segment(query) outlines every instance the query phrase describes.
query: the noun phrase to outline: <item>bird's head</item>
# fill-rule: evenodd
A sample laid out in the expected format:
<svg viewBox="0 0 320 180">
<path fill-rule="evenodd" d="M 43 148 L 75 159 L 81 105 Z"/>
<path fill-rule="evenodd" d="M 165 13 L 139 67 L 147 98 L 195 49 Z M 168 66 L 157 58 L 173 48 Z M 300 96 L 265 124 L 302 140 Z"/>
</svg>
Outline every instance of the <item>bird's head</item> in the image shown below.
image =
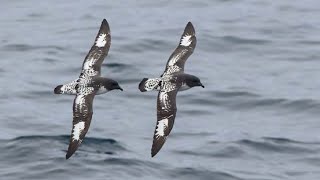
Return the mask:
<svg viewBox="0 0 320 180">
<path fill-rule="evenodd" d="M 118 89 L 122 91 L 124 90 L 119 86 L 119 85 L 117 81 L 110 79 L 106 79 L 103 83 L 104 88 L 108 90 L 109 91 L 113 90 Z"/>
<path fill-rule="evenodd" d="M 187 86 L 189 86 L 191 88 L 197 86 L 202 86 L 200 87 L 204 88 L 204 85 L 203 85 L 198 77 L 191 75 L 187 75 L 189 76 L 186 76 L 185 82 Z"/>
</svg>

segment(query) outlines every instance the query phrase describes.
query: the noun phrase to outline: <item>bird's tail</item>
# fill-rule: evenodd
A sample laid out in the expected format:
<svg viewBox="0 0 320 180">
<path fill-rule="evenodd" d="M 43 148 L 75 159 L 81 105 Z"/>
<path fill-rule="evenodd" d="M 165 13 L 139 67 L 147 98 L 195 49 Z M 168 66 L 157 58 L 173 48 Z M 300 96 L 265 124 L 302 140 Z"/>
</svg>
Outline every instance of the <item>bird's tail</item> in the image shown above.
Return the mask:
<svg viewBox="0 0 320 180">
<path fill-rule="evenodd" d="M 155 90 L 159 90 L 161 83 L 161 78 L 146 78 L 142 79 L 142 80 L 139 85 L 139 90 L 142 92 Z"/>
</svg>

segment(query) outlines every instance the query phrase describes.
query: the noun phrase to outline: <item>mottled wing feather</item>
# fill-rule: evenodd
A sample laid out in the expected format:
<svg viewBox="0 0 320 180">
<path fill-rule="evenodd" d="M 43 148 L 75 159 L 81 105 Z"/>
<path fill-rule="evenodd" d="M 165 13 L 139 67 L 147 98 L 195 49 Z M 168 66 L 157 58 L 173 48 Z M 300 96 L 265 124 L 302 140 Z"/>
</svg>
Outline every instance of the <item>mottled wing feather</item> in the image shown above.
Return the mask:
<svg viewBox="0 0 320 180">
<path fill-rule="evenodd" d="M 156 155 L 160 150 L 165 142 L 167 137 L 170 133 L 173 127 L 177 109 L 176 106 L 176 98 L 177 90 L 174 90 L 169 92 L 161 91 L 159 92 L 157 102 L 157 123 L 154 134 L 152 147 L 151 151 L 151 155 L 152 157 Z"/>
<path fill-rule="evenodd" d="M 178 46 L 175 50 L 171 55 L 168 60 L 164 74 L 164 75 L 169 74 L 171 74 L 177 72 L 183 72 L 184 70 L 184 65 L 189 56 L 192 54 L 196 46 L 196 42 L 197 42 L 194 28 L 191 22 L 189 22 L 186 26 L 182 35 Z"/>
<path fill-rule="evenodd" d="M 141 92 L 156 90 L 159 90 L 160 86 L 161 78 L 145 78 L 140 82 L 138 87 Z"/>
<path fill-rule="evenodd" d="M 54 90 L 54 93 L 57 94 L 61 94 L 76 95 L 77 91 L 76 93 L 76 87 L 78 83 L 78 82 L 79 81 L 75 80 L 71 82 L 66 84 L 57 86 Z"/>
<path fill-rule="evenodd" d="M 88 131 L 91 121 L 93 112 L 92 109 L 92 105 L 94 97 L 94 92 L 89 93 L 91 94 L 78 93 L 74 101 L 73 108 L 73 125 L 68 150 L 66 156 L 67 159 L 71 157 L 72 155 L 77 149 L 83 140 L 85 136 Z"/>
<path fill-rule="evenodd" d="M 104 59 L 107 55 L 111 44 L 111 39 L 110 30 L 108 22 L 104 19 L 101 24 L 100 29 L 95 39 L 95 41 L 93 45 L 85 58 L 84 63 L 83 61 L 82 71 L 80 77 L 80 79 L 83 74 L 86 74 L 90 76 L 99 76 L 101 73 L 101 65 Z"/>
</svg>

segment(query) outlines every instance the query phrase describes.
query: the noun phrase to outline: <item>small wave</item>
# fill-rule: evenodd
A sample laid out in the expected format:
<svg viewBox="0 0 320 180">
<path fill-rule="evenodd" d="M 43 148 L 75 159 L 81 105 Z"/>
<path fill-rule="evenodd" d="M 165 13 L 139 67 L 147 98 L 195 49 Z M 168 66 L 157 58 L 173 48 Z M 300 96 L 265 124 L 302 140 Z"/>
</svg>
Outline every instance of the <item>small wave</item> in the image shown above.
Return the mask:
<svg viewBox="0 0 320 180">
<path fill-rule="evenodd" d="M 249 92 L 245 91 L 217 91 L 213 93 L 216 97 L 226 98 L 231 97 L 229 98 L 238 97 L 259 97 L 259 95 Z"/>
<path fill-rule="evenodd" d="M 111 63 L 107 62 L 109 63 L 105 63 L 100 66 L 104 67 L 115 68 L 120 69 L 124 69 L 129 67 L 131 66 L 123 63 Z"/>
<path fill-rule="evenodd" d="M 216 134 L 217 133 L 207 132 L 200 132 L 196 133 L 175 133 L 170 135 L 171 138 L 178 137 L 184 137 L 188 136 L 197 137 L 212 136 Z"/>
<path fill-rule="evenodd" d="M 298 44 L 309 45 L 320 45 L 320 40 L 300 40 L 298 41 L 294 42 Z"/>
<path fill-rule="evenodd" d="M 274 137 L 263 137 L 262 139 L 276 143 L 280 143 L 278 144 L 283 143 L 281 144 L 286 143 L 292 143 L 303 144 L 307 144 L 311 143 L 312 144 L 317 144 L 315 143 L 308 142 L 304 142 L 288 139 L 289 138 Z"/>
<path fill-rule="evenodd" d="M 53 89 L 54 89 L 53 87 L 51 91 L 51 89 L 46 91 L 45 90 L 39 91 L 25 91 L 22 93 L 17 94 L 16 98 L 27 99 L 42 99 L 48 97 L 53 96 Z"/>
<path fill-rule="evenodd" d="M 68 145 L 70 137 L 69 135 L 62 135 L 60 136 L 21 136 L 13 139 L 0 141 L 0 149 L 3 154 L 1 157 L 2 160 L 8 159 L 12 159 L 12 161 L 30 161 L 30 159 L 39 159 L 37 160 L 52 158 L 59 158 L 63 157 Z M 109 155 L 116 154 L 122 151 L 126 151 L 126 148 L 122 146 L 119 142 L 113 139 L 106 139 L 98 138 L 86 137 L 80 147 L 77 151 L 74 156 L 86 156 L 90 153 L 91 154 L 105 154 Z M 28 153 L 28 157 L 24 156 Z"/>
<path fill-rule="evenodd" d="M 284 98 L 265 98 L 258 94 L 253 93 L 245 91 L 218 91 L 214 92 L 210 92 L 210 96 L 214 98 L 210 99 L 203 99 L 200 97 L 189 98 L 194 102 L 198 102 L 202 104 L 210 104 L 219 106 L 223 106 L 228 108 L 240 110 L 262 108 L 270 107 L 272 109 L 278 109 L 283 110 L 292 111 L 296 113 L 303 113 L 305 112 L 310 113 L 310 112 L 314 113 L 318 113 L 317 109 L 320 109 L 320 102 L 316 100 L 312 99 L 295 99 L 295 100 Z"/>
<path fill-rule="evenodd" d="M 250 39 L 242 38 L 235 36 L 223 36 L 219 38 L 225 42 L 235 44 L 242 44 L 259 45 L 263 45 L 271 43 L 271 41 L 270 40 L 256 39 Z"/>
<path fill-rule="evenodd" d="M 263 138 L 263 141 L 255 141 L 246 139 L 240 140 L 236 142 L 235 143 L 240 145 L 246 147 L 253 149 L 260 152 L 265 152 L 282 153 L 289 154 L 289 153 L 293 154 L 310 153 L 314 151 L 309 148 L 305 147 L 305 145 L 306 144 L 295 141 L 289 139 L 279 138 Z"/>
<path fill-rule="evenodd" d="M 167 41 L 161 40 L 142 39 L 141 39 L 139 40 L 137 40 L 137 41 L 130 44 L 126 44 L 121 46 L 120 49 L 125 49 L 128 51 L 126 52 L 130 52 L 139 53 L 147 51 L 145 50 L 151 51 L 153 50 L 158 52 L 161 47 L 167 47 L 168 45 Z"/>
<path fill-rule="evenodd" d="M 27 15 L 27 17 L 34 18 L 41 18 L 47 16 L 43 13 L 31 13 Z"/>
<path fill-rule="evenodd" d="M 54 63 L 58 61 L 59 60 L 52 58 L 47 57 L 43 58 L 38 58 L 35 60 L 47 63 Z"/>
<path fill-rule="evenodd" d="M 226 172 L 216 171 L 212 171 L 204 169 L 198 170 L 200 169 L 190 168 L 177 168 L 175 169 L 170 171 L 170 177 L 174 178 L 185 179 L 197 179 L 201 180 L 203 179 L 207 180 L 211 179 L 228 180 L 242 180 L 242 179 L 236 176 Z"/>
<path fill-rule="evenodd" d="M 11 44 L 3 46 L 3 50 L 8 51 L 14 51 L 23 52 L 36 50 L 43 49 L 55 50 L 62 51 L 66 50 L 66 48 L 58 46 L 51 45 L 41 46 L 36 46 L 25 44 Z"/>
<path fill-rule="evenodd" d="M 209 142 L 203 146 L 190 150 L 177 150 L 173 153 L 184 155 L 197 156 L 209 158 L 215 158 L 250 159 L 255 158 L 261 159 L 251 152 L 255 151 L 259 154 L 264 153 L 273 154 L 271 153 L 290 154 L 295 154 L 293 155 L 302 154 L 308 154 L 318 152 L 320 144 L 315 142 L 301 142 L 289 139 L 284 138 L 264 137 L 258 140 L 242 139 L 235 141 L 222 142 L 216 141 Z"/>
<path fill-rule="evenodd" d="M 218 158 L 237 158 L 241 157 L 246 154 L 244 150 L 243 150 L 239 147 L 228 145 L 227 146 L 223 144 L 222 146 L 224 147 L 216 148 L 215 147 L 216 151 L 213 151 L 209 152 L 198 149 L 199 150 L 183 150 L 175 151 L 175 153 L 183 155 L 201 156 L 205 157 Z M 222 144 L 217 145 L 218 146 Z M 212 149 L 211 147 L 210 149 Z"/>
</svg>

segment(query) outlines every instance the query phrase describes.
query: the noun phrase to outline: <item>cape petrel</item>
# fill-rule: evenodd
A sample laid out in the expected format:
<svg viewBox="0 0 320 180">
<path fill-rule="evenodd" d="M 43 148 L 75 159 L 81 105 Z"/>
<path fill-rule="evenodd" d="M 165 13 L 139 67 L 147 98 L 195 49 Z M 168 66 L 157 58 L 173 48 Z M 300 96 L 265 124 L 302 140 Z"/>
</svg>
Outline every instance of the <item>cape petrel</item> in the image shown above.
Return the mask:
<svg viewBox="0 0 320 180">
<path fill-rule="evenodd" d="M 83 140 L 89 128 L 91 121 L 93 112 L 92 108 L 93 100 L 95 95 L 102 94 L 115 89 L 123 90 L 116 81 L 108 78 L 101 77 L 101 65 L 104 59 L 107 55 L 110 47 L 111 41 L 110 29 L 108 22 L 104 19 L 101 24 L 100 29 L 96 37 L 94 44 L 91 48 L 84 60 L 81 73 L 78 79 L 66 84 L 57 86 L 54 90 L 54 94 L 63 94 L 76 95 L 73 104 L 73 126 L 70 139 L 68 150 L 66 155 L 66 159 L 70 158 L 77 149 Z"/>
<path fill-rule="evenodd" d="M 169 58 L 164 72 L 160 78 L 145 78 L 140 82 L 139 87 L 140 91 L 142 92 L 155 90 L 159 91 L 157 101 L 157 122 L 154 134 L 152 147 L 151 152 L 151 156 L 153 157 L 159 152 L 166 140 L 166 139 L 173 127 L 177 109 L 176 106 L 176 96 L 178 91 L 186 90 L 193 87 L 198 86 L 204 87 L 199 78 L 193 75 L 188 74 L 184 73 L 184 65 L 187 59 L 193 52 L 196 46 L 196 40 L 195 31 L 193 26 L 190 21 L 186 26 L 182 35 L 178 46 Z"/>
</svg>

